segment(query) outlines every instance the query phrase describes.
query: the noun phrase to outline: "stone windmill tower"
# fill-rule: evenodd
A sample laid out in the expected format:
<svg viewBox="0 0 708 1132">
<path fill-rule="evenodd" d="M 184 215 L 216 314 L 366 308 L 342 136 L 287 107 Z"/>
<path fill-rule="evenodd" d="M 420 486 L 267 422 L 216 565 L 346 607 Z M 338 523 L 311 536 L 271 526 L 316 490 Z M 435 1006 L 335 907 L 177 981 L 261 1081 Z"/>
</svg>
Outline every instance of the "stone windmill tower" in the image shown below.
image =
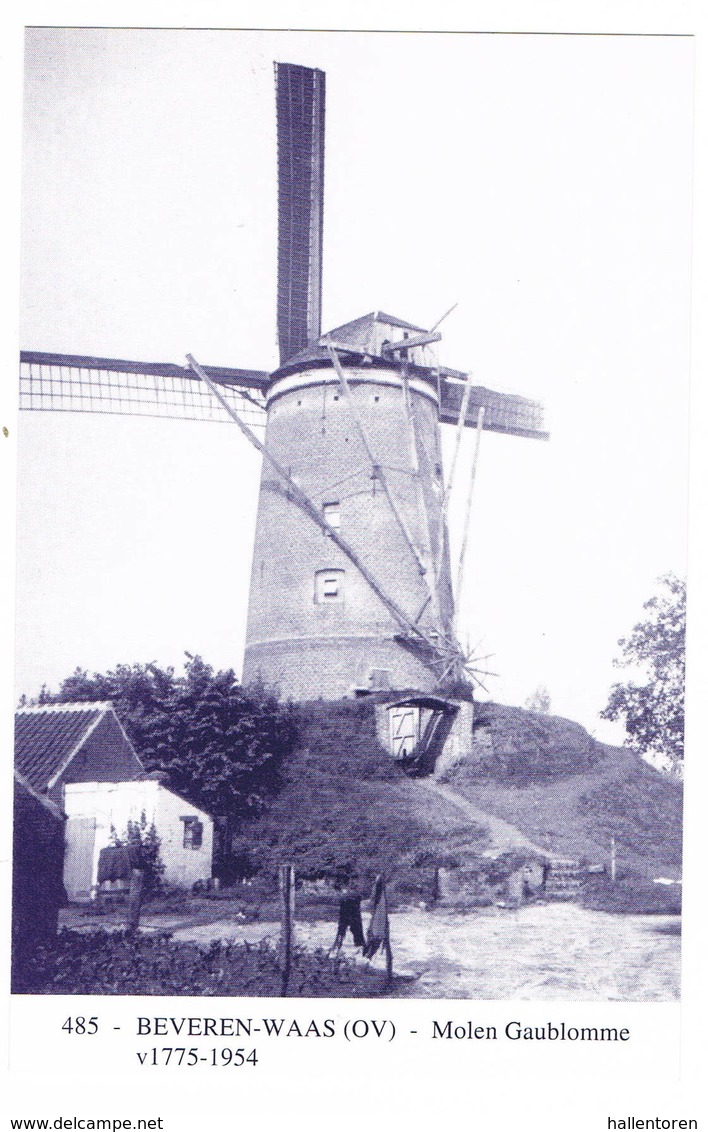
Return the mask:
<svg viewBox="0 0 708 1132">
<path fill-rule="evenodd" d="M 276 63 L 279 175 L 278 321 L 281 363 L 267 386 L 266 447 L 319 514 L 320 524 L 298 502 L 292 485 L 268 459 L 263 463 L 250 592 L 244 680 L 261 677 L 295 698 L 332 697 L 381 688 L 432 692 L 463 673 L 465 659 L 453 633 L 454 608 L 446 516 L 447 493 L 442 470 L 440 420 L 449 420 L 527 435 L 543 435 L 542 412 L 535 402 L 470 387 L 463 374 L 438 368 L 429 348 L 441 335 L 377 311 L 320 335 L 325 85 L 323 72 Z"/>
<path fill-rule="evenodd" d="M 114 413 L 235 422 L 263 455 L 243 677 L 278 685 L 282 693 L 299 699 L 326 698 L 379 689 L 410 690 L 426 695 L 465 677 L 466 659 L 456 639 L 446 513 L 451 483 L 443 480 L 439 424 L 457 424 L 457 444 L 464 426 L 529 437 L 546 437 L 541 405 L 528 399 L 475 386 L 468 375 L 438 365 L 430 349 L 442 335 L 376 311 L 322 335 L 320 326 L 323 225 L 325 82 L 322 71 L 276 63 L 278 154 L 278 329 L 281 365 L 274 373 L 200 365 L 188 355 L 189 366 L 24 351 L 21 356 L 21 408 Z M 255 431 L 265 421 L 264 441 Z"/>
</svg>

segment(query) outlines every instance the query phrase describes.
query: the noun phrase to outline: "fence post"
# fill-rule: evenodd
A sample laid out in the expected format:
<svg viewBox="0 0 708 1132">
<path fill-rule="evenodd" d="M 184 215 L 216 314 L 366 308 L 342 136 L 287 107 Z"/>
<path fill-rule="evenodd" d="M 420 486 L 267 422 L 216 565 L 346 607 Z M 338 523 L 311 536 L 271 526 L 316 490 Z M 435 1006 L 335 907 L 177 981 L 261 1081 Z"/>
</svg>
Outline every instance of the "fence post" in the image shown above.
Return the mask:
<svg viewBox="0 0 708 1132">
<path fill-rule="evenodd" d="M 291 967 L 293 939 L 293 929 L 295 894 L 295 877 L 293 865 L 287 865 L 279 867 L 279 884 L 281 900 L 281 926 L 280 949 L 281 984 L 281 997 L 287 996 Z"/>
<path fill-rule="evenodd" d="M 610 872 L 611 881 L 614 885 L 616 881 L 616 844 L 614 834 L 611 837 L 611 849 Z"/>
<path fill-rule="evenodd" d="M 128 903 L 127 923 L 126 927 L 128 932 L 135 932 L 139 929 L 141 911 L 144 891 L 144 873 L 142 869 L 131 868 Z"/>
<path fill-rule="evenodd" d="M 384 943 L 384 949 L 386 961 L 386 968 L 387 984 L 389 987 L 393 980 L 393 962 L 389 931 L 388 926 L 387 927 Z"/>
</svg>

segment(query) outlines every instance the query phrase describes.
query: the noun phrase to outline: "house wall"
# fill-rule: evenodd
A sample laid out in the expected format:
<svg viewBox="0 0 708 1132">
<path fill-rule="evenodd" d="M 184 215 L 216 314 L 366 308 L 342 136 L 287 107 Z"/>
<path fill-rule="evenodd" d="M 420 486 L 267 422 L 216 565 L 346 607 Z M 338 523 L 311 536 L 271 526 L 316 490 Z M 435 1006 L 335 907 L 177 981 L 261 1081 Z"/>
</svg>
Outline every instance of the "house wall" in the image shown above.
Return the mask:
<svg viewBox="0 0 708 1132">
<path fill-rule="evenodd" d="M 63 773 L 49 791 L 49 797 L 58 804 L 62 804 L 64 783 L 105 782 L 112 783 L 134 780 L 145 773 L 144 768 L 114 715 L 109 711 L 91 733 Z"/>
<path fill-rule="evenodd" d="M 96 885 L 100 850 L 110 844 L 112 828 L 121 837 L 130 821 L 140 821 L 143 812 L 148 823 L 154 823 L 160 842 L 160 856 L 165 867 L 163 882 L 174 887 L 189 888 L 195 881 L 210 879 L 213 847 L 213 821 L 208 815 L 195 806 L 168 790 L 155 780 L 116 783 L 96 782 L 67 784 L 64 790 L 64 806 L 70 831 L 73 818 L 95 817 L 95 836 L 91 851 L 91 869 L 92 885 Z M 184 848 L 184 822 L 179 819 L 187 816 L 197 817 L 203 825 L 202 845 L 198 848 Z M 69 898 L 84 898 L 81 893 L 68 892 Z M 72 847 L 67 846 L 67 857 Z"/>
<path fill-rule="evenodd" d="M 389 670 L 391 688 L 434 689 L 434 673 L 393 639 L 400 626 L 350 561 L 288 497 L 287 488 L 267 461 L 263 462 L 250 592 L 247 636 L 243 674 L 244 683 L 259 677 L 293 699 L 338 698 L 370 685 L 371 669 Z M 438 627 L 432 602 L 422 611 L 429 592 L 379 481 L 372 478 L 372 467 L 333 368 L 308 369 L 276 380 L 269 394 L 265 444 L 319 508 L 334 501 L 340 504 L 340 535 L 354 548 L 382 586 L 409 618 L 427 630 Z M 431 578 L 441 542 L 442 567 L 437 593 L 443 624 L 448 628 L 453 614 L 447 536 L 439 521 L 443 484 L 436 390 L 418 379 L 410 383 L 424 506 L 411 469 L 410 436 L 398 369 L 348 367 L 352 398 L 376 458 L 384 465 L 389 486 Z M 341 600 L 329 603 L 316 601 L 316 572 L 330 569 L 343 571 Z"/>
<path fill-rule="evenodd" d="M 64 848 L 64 822 L 62 814 L 55 806 L 41 799 L 21 781 L 16 778 L 14 788 L 13 855 L 12 930 L 12 979 L 14 992 L 21 992 L 26 989 L 23 981 L 25 962 L 30 959 L 35 947 L 53 937 L 57 930 L 59 907 L 66 901 L 62 881 L 62 868 Z"/>
</svg>

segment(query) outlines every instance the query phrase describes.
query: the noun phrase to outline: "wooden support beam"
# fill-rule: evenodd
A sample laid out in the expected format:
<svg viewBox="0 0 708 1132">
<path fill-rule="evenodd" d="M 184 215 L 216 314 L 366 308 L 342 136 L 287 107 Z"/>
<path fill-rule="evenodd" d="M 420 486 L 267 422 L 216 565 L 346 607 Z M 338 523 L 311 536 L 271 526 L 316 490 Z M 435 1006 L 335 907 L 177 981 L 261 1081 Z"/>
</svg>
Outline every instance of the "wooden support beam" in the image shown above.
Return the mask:
<svg viewBox="0 0 708 1132">
<path fill-rule="evenodd" d="M 144 895 L 145 883 L 145 876 L 142 868 L 132 868 L 130 878 L 128 904 L 126 923 L 126 932 L 133 933 L 138 932 Z"/>
<path fill-rule="evenodd" d="M 356 552 L 340 534 L 326 522 L 318 508 L 264 444 L 242 420 L 194 358 L 188 354 L 187 359 L 194 373 L 201 378 L 249 441 L 265 458 L 288 487 L 291 500 L 331 539 L 354 566 L 398 624 L 428 648 L 435 647 L 422 630 L 416 626 L 394 600 L 383 589 L 373 574 L 361 560 Z"/>
<path fill-rule="evenodd" d="M 457 461 L 469 403 L 472 387 L 473 375 L 471 371 L 467 376 L 459 413 L 456 429 L 455 442 L 448 480 L 445 490 L 443 501 L 443 509 L 446 514 L 454 481 Z"/>
<path fill-rule="evenodd" d="M 335 349 L 331 344 L 327 343 L 327 349 L 331 360 L 339 379 L 343 395 L 356 426 L 368 457 L 387 498 L 390 507 L 403 536 L 415 560 L 421 576 L 425 576 L 427 572 L 426 566 L 413 540 L 403 515 L 392 494 L 383 468 L 377 460 L 369 443 L 365 428 L 353 400 L 350 387 L 344 370 Z"/>
<path fill-rule="evenodd" d="M 441 504 L 438 537 L 438 557 L 436 563 L 436 575 L 439 575 L 442 568 L 442 561 L 444 550 L 444 534 L 450 498 L 454 482 L 457 463 L 466 416 L 471 393 L 473 376 L 471 371 L 467 376 L 458 418 L 452 459 L 447 483 L 445 487 Z"/>
<path fill-rule="evenodd" d="M 372 357 L 371 351 L 362 350 L 361 346 L 353 346 L 350 344 L 341 343 L 327 337 L 320 340 L 318 344 L 327 347 L 332 346 L 336 351 L 353 355 L 365 357 Z"/>
<path fill-rule="evenodd" d="M 428 554 L 430 569 L 426 575 L 427 588 L 431 599 L 437 628 L 442 631 L 442 624 L 433 538 L 430 521 L 430 516 L 424 496 L 420 476 L 420 466 L 418 456 L 418 442 L 409 384 L 407 363 L 401 362 L 401 377 L 404 411 L 406 417 L 412 474 L 414 479 L 420 524 L 422 529 L 426 531 L 428 542 Z"/>
<path fill-rule="evenodd" d="M 389 353 L 398 352 L 412 348 L 438 342 L 442 339 L 442 334 L 433 331 L 422 333 L 399 341 L 386 343 L 385 351 Z"/>
<path fill-rule="evenodd" d="M 459 560 L 454 605 L 456 622 L 459 616 L 459 607 L 469 533 L 471 506 L 474 489 L 481 437 L 484 424 L 485 408 L 481 407 L 478 415 L 475 444 L 465 511 L 463 530 L 463 538 Z"/>
</svg>

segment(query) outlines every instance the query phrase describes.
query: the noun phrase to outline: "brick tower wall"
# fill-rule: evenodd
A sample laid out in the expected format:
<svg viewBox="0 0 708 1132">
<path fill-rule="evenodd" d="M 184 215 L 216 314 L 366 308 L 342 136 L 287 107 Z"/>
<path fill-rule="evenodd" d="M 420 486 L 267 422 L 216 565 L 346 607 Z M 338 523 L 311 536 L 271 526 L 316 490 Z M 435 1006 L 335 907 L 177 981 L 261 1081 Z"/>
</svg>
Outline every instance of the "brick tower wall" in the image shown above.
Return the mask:
<svg viewBox="0 0 708 1132">
<path fill-rule="evenodd" d="M 337 698 L 382 681 L 393 687 L 433 691 L 435 674 L 393 639 L 399 625 L 346 556 L 287 496 L 287 487 L 265 459 L 263 463 L 250 592 L 243 682 L 260 678 L 294 699 Z M 412 620 L 417 617 L 429 591 L 373 470 L 333 368 L 311 368 L 276 380 L 269 394 L 266 446 L 326 516 L 361 558 L 383 588 Z M 412 409 L 416 426 L 419 481 L 411 474 L 412 453 L 400 375 L 396 368 L 355 367 L 346 369 L 352 395 L 376 460 L 384 467 L 386 478 L 427 569 L 427 577 L 435 577 L 431 557 L 438 554 L 443 483 L 436 390 L 416 379 L 410 382 Z M 423 627 L 449 626 L 453 612 L 446 530 L 442 530 L 443 564 L 434 602 L 429 602 L 418 623 Z M 328 571 L 343 571 L 329 580 Z"/>
</svg>

